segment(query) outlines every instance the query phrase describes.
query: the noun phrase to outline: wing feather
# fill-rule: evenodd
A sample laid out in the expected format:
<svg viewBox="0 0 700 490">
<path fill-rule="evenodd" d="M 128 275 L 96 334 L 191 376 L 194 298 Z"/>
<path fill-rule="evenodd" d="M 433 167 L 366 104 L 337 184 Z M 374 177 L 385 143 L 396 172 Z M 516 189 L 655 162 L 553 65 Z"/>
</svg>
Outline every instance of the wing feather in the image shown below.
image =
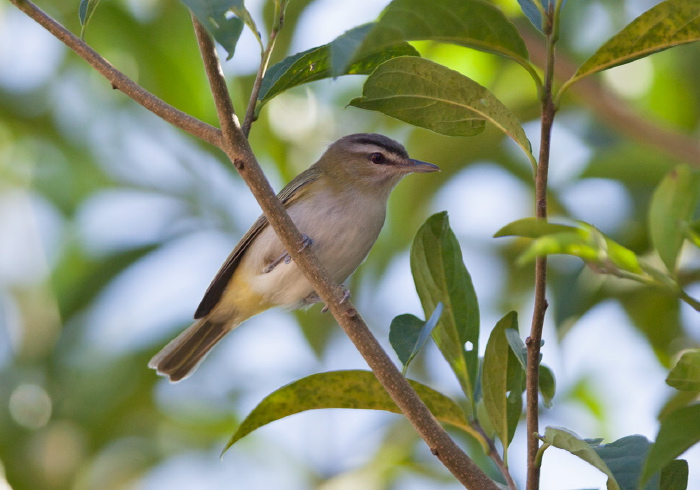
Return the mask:
<svg viewBox="0 0 700 490">
<path fill-rule="evenodd" d="M 255 222 L 238 243 L 226 260 L 209 286 L 195 313 L 194 318 L 198 319 L 208 315 L 221 298 L 233 274 L 249 246 L 265 227 L 269 224 L 267 219 L 263 214 Z M 306 187 L 319 177 L 312 167 L 300 174 L 287 185 L 277 196 L 286 209 L 303 194 Z"/>
</svg>

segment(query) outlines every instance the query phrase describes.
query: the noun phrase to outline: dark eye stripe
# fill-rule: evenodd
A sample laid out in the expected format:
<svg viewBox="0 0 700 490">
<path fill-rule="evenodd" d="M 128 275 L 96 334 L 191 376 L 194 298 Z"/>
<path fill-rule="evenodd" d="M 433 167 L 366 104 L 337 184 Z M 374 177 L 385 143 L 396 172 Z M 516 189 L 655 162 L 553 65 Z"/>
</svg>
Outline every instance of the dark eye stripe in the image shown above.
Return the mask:
<svg viewBox="0 0 700 490">
<path fill-rule="evenodd" d="M 356 143 L 370 145 L 381 148 L 385 149 L 388 153 L 394 153 L 403 157 L 407 157 L 405 149 L 387 138 L 386 141 L 383 139 L 374 138 L 370 137 L 359 137 L 352 140 Z"/>
</svg>

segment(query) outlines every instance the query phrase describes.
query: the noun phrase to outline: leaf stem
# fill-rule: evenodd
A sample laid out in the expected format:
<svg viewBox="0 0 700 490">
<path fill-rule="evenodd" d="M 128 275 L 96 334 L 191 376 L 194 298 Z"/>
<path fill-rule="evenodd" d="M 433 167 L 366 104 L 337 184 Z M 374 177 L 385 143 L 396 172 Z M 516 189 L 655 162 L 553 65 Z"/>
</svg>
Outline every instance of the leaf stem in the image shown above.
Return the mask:
<svg viewBox="0 0 700 490">
<path fill-rule="evenodd" d="M 700 301 L 697 300 L 688 295 L 683 289 L 680 289 L 678 293 L 680 299 L 687 303 L 690 306 L 697 311 L 700 312 Z"/>
<path fill-rule="evenodd" d="M 535 299 L 530 334 L 527 340 L 526 399 L 527 461 L 527 475 L 526 486 L 527 490 L 539 490 L 540 467 L 537 463 L 539 444 L 538 434 L 539 430 L 539 367 L 542 333 L 545 315 L 548 305 L 546 294 L 547 257 L 538 257 L 535 264 Z M 547 216 L 547 187 L 552 128 L 556 109 L 553 100 L 553 90 L 555 47 L 558 35 L 558 10 L 551 3 L 545 19 L 544 31 L 547 41 L 547 53 L 543 96 L 541 100 L 542 121 L 541 128 L 539 161 L 535 180 L 536 206 L 536 217 L 544 220 Z"/>
<path fill-rule="evenodd" d="M 541 468 L 542 461 L 543 455 L 544 457 L 544 453 L 550 446 L 550 444 L 546 443 L 539 448 L 539 449 L 537 453 L 536 460 L 536 465 Z M 538 438 L 540 437 L 539 435 Z"/>
<path fill-rule="evenodd" d="M 525 68 L 532 78 L 535 83 L 537 91 L 538 97 L 542 98 L 544 86 L 542 80 L 539 75 L 534 65 L 528 60 L 515 59 L 521 66 Z"/>
<path fill-rule="evenodd" d="M 452 440 L 394 364 L 373 335 L 351 302 L 346 299 L 309 247 L 303 247 L 303 238 L 272 189 L 254 155 L 234 113 L 233 108 L 213 42 L 203 26 L 193 17 L 194 26 L 208 78 L 210 82 L 222 128 L 223 148 L 257 200 L 275 232 L 294 261 L 302 271 L 389 394 L 430 448 L 432 452 L 463 485 L 471 489 L 481 489 L 496 490 L 496 485 Z"/>
</svg>

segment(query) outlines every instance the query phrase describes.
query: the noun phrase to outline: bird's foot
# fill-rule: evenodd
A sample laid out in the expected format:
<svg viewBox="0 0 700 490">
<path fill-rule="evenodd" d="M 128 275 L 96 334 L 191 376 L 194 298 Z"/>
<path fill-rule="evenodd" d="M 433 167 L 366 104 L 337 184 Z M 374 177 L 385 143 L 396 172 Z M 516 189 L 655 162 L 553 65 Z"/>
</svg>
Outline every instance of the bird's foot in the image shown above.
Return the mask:
<svg viewBox="0 0 700 490">
<path fill-rule="evenodd" d="M 340 305 L 346 302 L 351 296 L 351 295 L 350 291 L 346 288 L 344 284 L 343 284 L 338 288 L 342 290 L 343 297 L 340 301 Z M 326 313 L 328 310 L 328 306 L 326 305 L 325 304 L 321 311 L 322 313 Z"/>
<path fill-rule="evenodd" d="M 289 253 L 285 252 L 275 259 L 263 269 L 263 273 L 266 274 L 270 272 L 278 265 L 283 261 L 287 263 L 287 258 L 291 259 L 288 254 Z"/>
<path fill-rule="evenodd" d="M 314 240 L 309 237 L 308 235 L 304 234 L 302 234 L 302 245 L 299 251 L 303 250 L 307 247 L 313 245 L 314 241 Z"/>
<path fill-rule="evenodd" d="M 292 262 L 292 259 L 288 252 L 285 252 L 278 257 L 269 264 L 263 269 L 263 273 L 267 273 L 271 272 L 274 268 L 282 262 L 288 264 Z M 302 240 L 302 245 L 300 251 L 313 244 L 313 240 L 304 233 Z"/>
</svg>

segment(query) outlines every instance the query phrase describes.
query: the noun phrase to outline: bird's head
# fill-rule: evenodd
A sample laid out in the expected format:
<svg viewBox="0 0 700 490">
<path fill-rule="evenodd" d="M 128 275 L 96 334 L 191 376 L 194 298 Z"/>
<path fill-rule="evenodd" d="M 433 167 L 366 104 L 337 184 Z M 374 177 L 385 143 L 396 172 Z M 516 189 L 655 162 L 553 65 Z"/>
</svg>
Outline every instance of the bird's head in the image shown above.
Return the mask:
<svg viewBox="0 0 700 490">
<path fill-rule="evenodd" d="M 407 151 L 401 144 L 392 139 L 382 135 L 373 133 L 359 133 L 349 135 L 339 139 L 331 145 L 316 164 L 320 171 L 341 185 L 353 185 L 363 189 L 372 189 L 389 191 L 405 176 L 411 173 L 422 173 L 439 171 L 439 167 L 429 163 L 409 158 Z"/>
</svg>

